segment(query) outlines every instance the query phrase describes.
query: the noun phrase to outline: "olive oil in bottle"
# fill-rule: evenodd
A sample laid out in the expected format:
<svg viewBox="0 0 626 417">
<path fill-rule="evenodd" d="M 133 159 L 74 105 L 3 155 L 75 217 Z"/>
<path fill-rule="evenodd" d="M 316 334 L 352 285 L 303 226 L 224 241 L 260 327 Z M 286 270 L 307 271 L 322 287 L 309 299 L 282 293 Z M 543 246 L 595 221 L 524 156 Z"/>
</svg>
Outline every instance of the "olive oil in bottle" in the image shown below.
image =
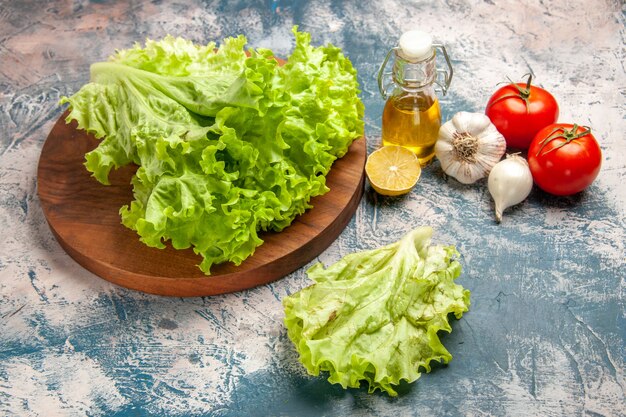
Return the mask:
<svg viewBox="0 0 626 417">
<path fill-rule="evenodd" d="M 421 165 L 427 164 L 434 156 L 434 149 L 441 123 L 439 103 L 437 99 L 426 95 L 416 95 L 409 93 L 397 96 L 392 96 L 385 105 L 382 116 L 382 142 L 384 146 L 395 145 L 406 147 L 415 153 Z"/>
<path fill-rule="evenodd" d="M 435 89 L 435 85 L 439 86 L 445 96 L 452 77 L 452 66 L 444 46 L 433 43 L 432 37 L 427 33 L 415 30 L 406 32 L 399 38 L 399 45 L 389 51 L 379 70 L 378 85 L 383 98 L 387 99 L 382 116 L 382 146 L 395 145 L 402 146 L 414 152 L 422 166 L 432 160 L 441 122 L 441 116 L 439 102 Z M 448 69 L 439 69 L 436 65 L 437 50 L 442 52 Z M 391 72 L 385 72 L 385 68 L 393 54 L 393 67 Z M 385 83 L 386 76 L 391 76 L 391 86 Z M 443 75 L 443 81 L 437 75 Z"/>
</svg>

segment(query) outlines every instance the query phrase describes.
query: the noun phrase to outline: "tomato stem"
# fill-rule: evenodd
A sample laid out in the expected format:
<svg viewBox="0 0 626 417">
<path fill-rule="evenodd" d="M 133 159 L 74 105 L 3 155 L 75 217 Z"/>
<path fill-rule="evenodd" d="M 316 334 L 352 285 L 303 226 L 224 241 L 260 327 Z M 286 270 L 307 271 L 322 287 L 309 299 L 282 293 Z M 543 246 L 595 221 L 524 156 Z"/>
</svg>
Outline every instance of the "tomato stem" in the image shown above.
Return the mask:
<svg viewBox="0 0 626 417">
<path fill-rule="evenodd" d="M 528 73 L 528 78 L 526 86 L 526 91 L 529 96 L 530 94 L 530 90 L 532 79 L 532 73 Z"/>
<path fill-rule="evenodd" d="M 527 102 L 527 100 L 530 96 L 532 77 L 532 73 L 529 73 L 524 75 L 525 76 L 527 75 L 528 77 L 525 88 L 520 87 L 517 83 L 515 83 L 507 77 L 513 86 L 517 89 L 519 93 L 521 98 L 525 99 Z"/>
<path fill-rule="evenodd" d="M 493 105 L 502 100 L 510 98 L 518 98 L 524 101 L 526 109 L 526 113 L 529 114 L 530 112 L 529 108 L 530 104 L 529 99 L 531 92 L 532 73 L 527 73 L 528 77 L 525 88 L 520 87 L 517 83 L 514 83 L 508 76 L 507 78 L 512 86 L 517 90 L 518 94 L 508 94 L 498 98 L 491 103 L 489 107 L 493 106 Z"/>
<path fill-rule="evenodd" d="M 506 99 L 511 98 L 519 98 L 523 100 L 524 100 L 520 95 L 514 94 L 508 94 L 503 96 L 502 96 L 495 100 L 491 103 L 490 107 L 499 102 Z"/>
<path fill-rule="evenodd" d="M 591 128 L 586 126 L 582 126 L 583 130 L 579 133 L 577 133 L 579 126 L 576 124 L 574 124 L 571 130 L 567 130 L 563 127 L 555 127 L 545 139 L 541 143 L 541 145 L 536 155 L 539 156 L 546 145 L 556 139 L 561 138 L 565 139 L 565 141 L 542 154 L 545 155 L 560 148 L 577 139 L 587 135 L 587 134 L 591 133 Z"/>
</svg>

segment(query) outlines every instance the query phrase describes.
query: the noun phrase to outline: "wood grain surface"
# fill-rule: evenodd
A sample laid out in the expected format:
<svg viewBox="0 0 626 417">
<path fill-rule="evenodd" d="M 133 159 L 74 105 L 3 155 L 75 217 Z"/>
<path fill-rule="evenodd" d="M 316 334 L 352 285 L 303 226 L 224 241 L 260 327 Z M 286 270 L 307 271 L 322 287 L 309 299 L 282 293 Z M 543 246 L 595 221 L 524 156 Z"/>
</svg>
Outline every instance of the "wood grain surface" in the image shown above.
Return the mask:
<svg viewBox="0 0 626 417">
<path fill-rule="evenodd" d="M 43 146 L 38 168 L 38 190 L 43 210 L 49 225 L 58 241 L 68 254 L 88 270 L 109 281 L 128 288 L 154 294 L 173 296 L 204 296 L 236 291 L 249 288 L 278 279 L 307 263 L 331 244 L 346 226 L 357 207 L 363 191 L 366 150 L 364 137 L 355 141 L 346 155 L 335 163 L 326 180 L 331 191 L 312 200 L 313 208 L 296 218 L 292 225 L 279 233 L 265 232 L 260 237 L 266 242 L 256 249 L 255 253 L 238 266 L 228 263 L 212 266 L 210 277 L 204 275 L 197 266 L 203 259 L 191 249 L 177 250 L 168 245 L 165 249 L 151 248 L 140 242 L 138 234 L 120 224 L 119 208 L 133 200 L 130 179 L 138 168 L 134 165 L 126 166 L 110 174 L 111 185 L 105 186 L 96 181 L 83 165 L 85 153 L 95 148 L 99 141 L 84 131 L 77 129 L 75 122 L 65 124 L 65 114 L 56 123 Z"/>
</svg>

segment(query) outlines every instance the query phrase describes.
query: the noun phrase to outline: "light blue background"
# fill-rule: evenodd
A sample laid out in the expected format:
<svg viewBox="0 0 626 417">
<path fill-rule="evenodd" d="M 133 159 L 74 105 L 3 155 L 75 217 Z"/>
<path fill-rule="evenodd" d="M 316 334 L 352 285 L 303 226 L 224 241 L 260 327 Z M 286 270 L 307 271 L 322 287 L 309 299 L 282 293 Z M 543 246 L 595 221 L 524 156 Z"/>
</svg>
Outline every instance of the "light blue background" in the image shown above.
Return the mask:
<svg viewBox="0 0 626 417">
<path fill-rule="evenodd" d="M 0 228 L 4 234 L 0 244 L 0 415 L 227 416 L 435 416 L 624 416 L 624 289 L 626 180 L 624 38 L 624 5 L 618 1 L 572 1 L 568 2 L 464 0 L 431 1 L 239 1 L 154 2 L 114 2 L 110 1 L 0 2 Z M 526 202 L 506 212 L 502 225 L 494 223 L 493 206 L 484 181 L 469 187 L 444 177 L 437 161 L 426 168 L 418 185 L 409 195 L 397 199 L 379 197 L 368 187 L 355 215 L 340 237 L 316 260 L 329 264 L 349 253 L 390 243 L 415 226 L 432 225 L 436 242 L 457 245 L 464 270 L 459 282 L 472 291 L 472 309 L 441 339 L 455 358 L 448 366 L 438 366 L 415 383 L 401 386 L 397 399 L 362 389 L 345 390 L 304 373 L 282 324 L 281 298 L 310 284 L 303 269 L 269 285 L 225 296 L 186 299 L 149 296 L 114 286 L 81 268 L 61 250 L 47 227 L 36 192 L 36 165 L 46 135 L 64 110 L 56 105 L 61 96 L 74 93 L 88 78 L 89 65 L 148 37 L 157 39 L 170 32 L 202 43 L 244 33 L 252 46 L 271 47 L 278 55 L 287 56 L 293 43 L 290 31 L 293 23 L 312 33 L 313 43 L 340 45 L 359 71 L 369 151 L 379 146 L 380 119 L 383 103 L 377 92 L 375 73 L 385 54 L 404 30 L 421 27 L 446 44 L 456 70 L 449 95 L 441 100 L 444 120 L 461 110 L 481 112 L 498 83 L 532 71 L 538 83 L 553 92 L 561 106 L 561 121 L 591 125 L 604 151 L 603 169 L 597 181 L 585 193 L 560 199 L 534 189 Z"/>
</svg>

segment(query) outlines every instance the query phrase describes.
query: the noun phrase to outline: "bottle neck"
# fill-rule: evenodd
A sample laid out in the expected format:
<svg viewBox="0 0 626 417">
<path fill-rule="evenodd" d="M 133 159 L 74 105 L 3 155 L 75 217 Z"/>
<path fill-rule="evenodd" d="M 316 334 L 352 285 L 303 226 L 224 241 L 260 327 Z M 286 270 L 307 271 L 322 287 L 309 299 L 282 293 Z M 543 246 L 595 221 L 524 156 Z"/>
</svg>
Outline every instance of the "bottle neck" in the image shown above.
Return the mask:
<svg viewBox="0 0 626 417">
<path fill-rule="evenodd" d="M 396 50 L 392 76 L 395 83 L 403 90 L 413 92 L 421 90 L 433 85 L 436 81 L 435 50 L 430 57 L 419 61 L 412 61 L 405 58 Z"/>
</svg>

